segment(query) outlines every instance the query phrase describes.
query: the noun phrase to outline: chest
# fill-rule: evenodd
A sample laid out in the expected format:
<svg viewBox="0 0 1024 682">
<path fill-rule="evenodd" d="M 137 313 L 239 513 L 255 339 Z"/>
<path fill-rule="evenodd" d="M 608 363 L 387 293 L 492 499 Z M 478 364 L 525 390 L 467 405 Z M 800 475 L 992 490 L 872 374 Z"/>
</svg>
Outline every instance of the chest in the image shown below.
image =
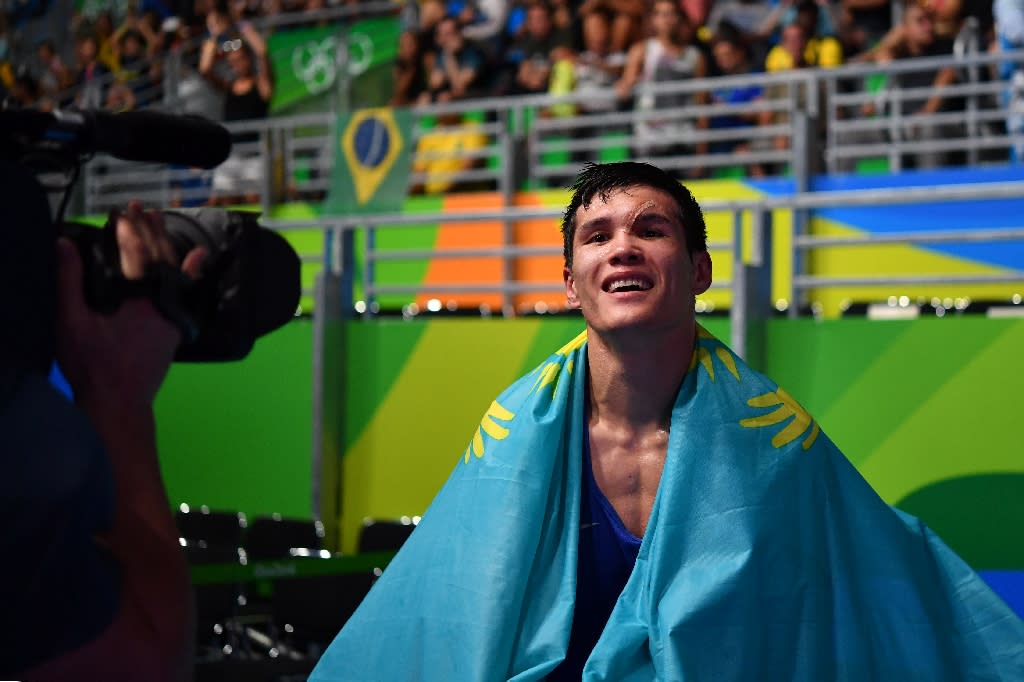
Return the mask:
<svg viewBox="0 0 1024 682">
<path fill-rule="evenodd" d="M 657 493 L 665 463 L 668 441 L 668 431 L 658 431 L 652 433 L 630 438 L 619 438 L 594 434 L 590 436 L 591 460 L 595 482 L 614 509 L 627 530 L 637 537 L 643 537 Z"/>
</svg>

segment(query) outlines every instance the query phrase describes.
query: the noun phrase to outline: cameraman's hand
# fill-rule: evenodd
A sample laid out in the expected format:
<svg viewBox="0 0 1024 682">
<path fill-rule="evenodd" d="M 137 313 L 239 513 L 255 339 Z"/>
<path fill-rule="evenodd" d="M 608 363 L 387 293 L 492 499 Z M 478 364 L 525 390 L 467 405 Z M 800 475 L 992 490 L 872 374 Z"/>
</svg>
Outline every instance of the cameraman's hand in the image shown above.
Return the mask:
<svg viewBox="0 0 1024 682">
<path fill-rule="evenodd" d="M 128 299 L 113 315 L 104 315 L 91 310 L 84 299 L 82 279 L 82 264 L 77 250 L 69 240 L 61 239 L 58 243 L 58 360 L 79 401 L 120 407 L 149 409 L 180 342 L 180 334 L 176 327 L 160 315 L 149 299 Z M 177 259 L 165 232 L 161 215 L 156 212 L 144 212 L 139 202 L 131 202 L 115 225 L 124 276 L 128 279 L 141 279 L 149 263 L 162 260 L 177 265 Z M 189 252 L 181 266 L 189 277 L 197 277 L 205 252 L 200 247 Z"/>
</svg>

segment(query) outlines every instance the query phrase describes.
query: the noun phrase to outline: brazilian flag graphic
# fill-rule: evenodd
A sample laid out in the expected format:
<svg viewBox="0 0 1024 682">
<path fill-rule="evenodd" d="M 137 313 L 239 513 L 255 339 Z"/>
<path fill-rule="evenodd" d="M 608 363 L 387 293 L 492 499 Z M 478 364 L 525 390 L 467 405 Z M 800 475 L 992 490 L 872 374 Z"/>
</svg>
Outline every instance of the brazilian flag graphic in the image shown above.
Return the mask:
<svg viewBox="0 0 1024 682">
<path fill-rule="evenodd" d="M 343 215 L 400 212 L 407 191 L 411 162 L 411 146 L 412 115 L 408 109 L 373 108 L 342 114 L 337 119 L 334 152 L 334 160 L 329 193 L 324 203 L 324 212 L 329 215 Z"/>
</svg>

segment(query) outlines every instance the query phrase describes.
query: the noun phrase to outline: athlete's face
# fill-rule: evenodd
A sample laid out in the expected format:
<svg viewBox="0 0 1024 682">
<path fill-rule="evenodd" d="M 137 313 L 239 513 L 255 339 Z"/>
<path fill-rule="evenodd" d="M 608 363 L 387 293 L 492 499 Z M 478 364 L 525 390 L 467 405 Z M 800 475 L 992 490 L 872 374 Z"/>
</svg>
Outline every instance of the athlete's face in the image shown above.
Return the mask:
<svg viewBox="0 0 1024 682">
<path fill-rule="evenodd" d="M 711 259 L 705 250 L 690 255 L 678 205 L 668 193 L 650 187 L 638 186 L 612 192 L 605 200 L 595 197 L 589 205 L 578 208 L 572 246 L 573 262 L 563 270 L 569 307 L 581 309 L 589 328 L 598 333 L 614 333 L 632 330 L 693 333 L 695 296 L 707 290 L 711 283 Z"/>
</svg>

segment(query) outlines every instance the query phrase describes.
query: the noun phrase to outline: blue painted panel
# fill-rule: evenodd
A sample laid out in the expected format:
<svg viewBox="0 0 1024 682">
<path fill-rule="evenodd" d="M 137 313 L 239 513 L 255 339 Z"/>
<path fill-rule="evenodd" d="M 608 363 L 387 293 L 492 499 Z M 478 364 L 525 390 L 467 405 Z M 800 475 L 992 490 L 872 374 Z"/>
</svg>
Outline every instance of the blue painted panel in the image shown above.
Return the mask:
<svg viewBox="0 0 1024 682">
<path fill-rule="evenodd" d="M 871 233 L 887 233 L 903 231 L 933 231 L 957 229 L 985 229 L 1005 227 L 1024 227 L 1024 200 L 995 200 L 991 201 L 938 202 L 933 204 L 817 210 L 816 215 Z M 928 171 L 910 171 L 898 174 L 878 176 L 824 176 L 815 178 L 811 186 L 817 191 L 835 191 L 1024 181 L 1024 166 L 1018 167 L 951 169 Z M 949 243 L 917 247 L 933 252 L 963 258 L 993 266 L 1019 269 L 1024 268 L 1024 240 L 989 244 Z M 762 181 L 750 180 L 749 185 L 767 194 L 777 196 L 792 192 L 793 181 L 766 180 Z"/>
<path fill-rule="evenodd" d="M 979 574 L 986 582 L 1020 617 L 1024 619 L 1024 571 L 979 571 Z"/>
</svg>

